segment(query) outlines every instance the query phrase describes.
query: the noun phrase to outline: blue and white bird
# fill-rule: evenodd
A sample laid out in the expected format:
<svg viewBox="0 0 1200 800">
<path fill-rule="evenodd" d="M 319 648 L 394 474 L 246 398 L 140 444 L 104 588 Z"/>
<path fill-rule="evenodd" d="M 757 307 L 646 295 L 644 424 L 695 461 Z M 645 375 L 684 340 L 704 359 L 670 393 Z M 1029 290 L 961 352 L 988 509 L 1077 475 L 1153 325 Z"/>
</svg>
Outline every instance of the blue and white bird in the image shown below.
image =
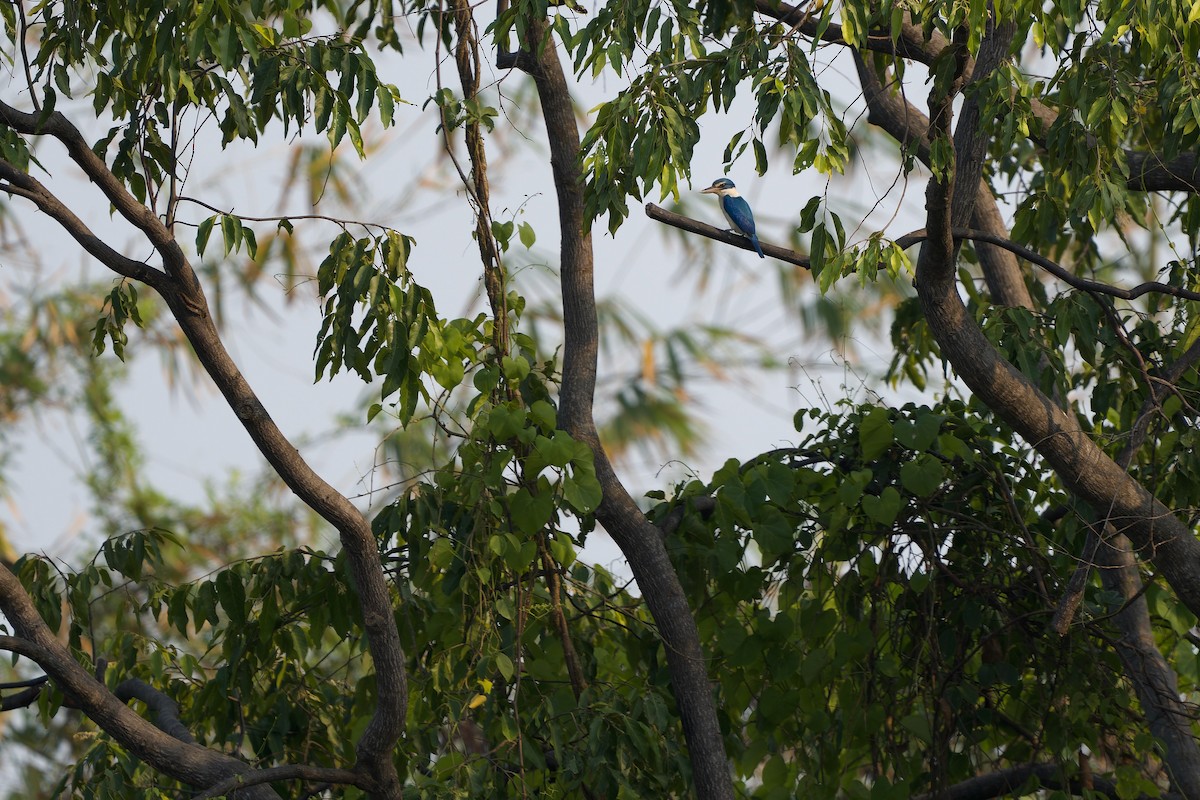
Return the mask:
<svg viewBox="0 0 1200 800">
<path fill-rule="evenodd" d="M 726 178 L 719 178 L 709 187 L 705 189 L 700 193 L 710 193 L 718 195 L 721 209 L 730 225 L 730 230 L 748 237 L 755 250 L 761 258 L 765 257 L 757 236 L 753 214 L 747 201 L 740 196 L 733 181 Z"/>
</svg>

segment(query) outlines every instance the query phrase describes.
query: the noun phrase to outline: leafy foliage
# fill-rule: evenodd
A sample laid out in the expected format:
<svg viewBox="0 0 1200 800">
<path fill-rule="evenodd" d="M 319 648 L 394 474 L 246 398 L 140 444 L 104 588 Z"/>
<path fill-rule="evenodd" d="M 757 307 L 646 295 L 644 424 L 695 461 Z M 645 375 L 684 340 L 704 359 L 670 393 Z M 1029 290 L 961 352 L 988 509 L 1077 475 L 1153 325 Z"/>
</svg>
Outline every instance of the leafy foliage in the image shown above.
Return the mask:
<svg viewBox="0 0 1200 800">
<path fill-rule="evenodd" d="M 1045 762 L 1068 780 L 1104 775 L 1122 798 L 1157 794 L 1170 784 L 1134 677 L 1118 657 L 1118 616 L 1134 602 L 1091 578 L 1068 636 L 1047 633 L 1099 516 L 997 415 L 937 376 L 944 366 L 919 299 L 902 299 L 891 320 L 891 384 L 925 395 L 919 403 L 840 402 L 796 412 L 795 442 L 647 497 L 647 515 L 661 530 L 707 656 L 731 770 L 744 796 L 892 798 L 943 790 L 987 772 Z M 508 281 L 499 314 L 446 318 L 409 268 L 420 242 L 402 231 L 342 221 L 314 271 L 323 314 L 314 353 L 316 379 L 351 371 L 372 388 L 363 417 L 400 427 L 392 446 L 437 440 L 373 511 L 372 526 L 407 658 L 410 693 L 397 759 L 406 797 L 669 797 L 691 792 L 691 769 L 663 642 L 638 591 L 609 570 L 579 561 L 605 497 L 592 447 L 559 427 L 556 311 Z M 1118 281 L 1135 275 L 1194 290 L 1200 207 L 1194 196 L 1151 196 L 1139 182 L 1151 164 L 1195 153 L 1200 132 L 1200 14 L 1180 4 L 935 2 L 815 4 L 794 14 L 744 2 L 687 3 L 605 2 L 582 24 L 540 2 L 515 2 L 490 28 L 498 52 L 551 16 L 543 46 L 564 48 L 581 78 L 621 80 L 613 98 L 598 106 L 581 145 L 587 219 L 619 232 L 631 198 L 678 196 L 710 113 L 735 117 L 725 167 L 751 155 L 759 175 L 775 160 L 830 175 L 853 168 L 858 109 L 834 97 L 826 41 L 856 50 L 869 73 L 895 83 L 920 60 L 935 96 L 949 91 L 996 22 L 1015 28 L 1007 62 L 963 89 L 988 139 L 986 186 L 1013 199 L 1012 236 L 1089 278 Z M 133 428 L 113 399 L 116 364 L 77 359 L 76 384 L 58 391 L 86 407 L 97 467 L 86 476 L 103 542 L 80 568 L 28 554 L 13 566 L 44 620 L 111 689 L 135 679 L 171 697 L 199 743 L 262 767 L 288 763 L 349 766 L 380 694 L 346 555 L 324 545 L 326 529 L 258 484 L 217 491 L 208 506 L 173 503 L 147 484 Z M 305 130 L 366 156 L 365 125 L 391 126 L 400 94 L 374 59 L 402 41 L 392 9 L 375 3 L 134 3 L 3 7 L 7 37 L 44 116 L 85 86 L 96 119 L 115 124 L 91 146 L 138 201 L 173 224 L 182 170 L 181 118 L 216 120 L 220 146 Z M 979 286 L 979 255 L 966 245 L 960 275 L 969 315 L 993 346 L 1150 490 L 1192 524 L 1199 502 L 1196 370 L 1183 367 L 1198 335 L 1195 307 L 1149 294 L 1129 302 L 1027 279 L 1033 307 L 999 307 Z M 720 327 L 664 330 L 602 303 L 603 341 L 639 347 L 634 378 L 617 382 L 612 449 L 655 438 L 685 450 L 702 438 L 684 403 L 691 366 L 714 370 L 747 354 L 772 367 L 786 356 Z M 0 329 L 0 435 L 20 424 L 55 388 L 46 377 L 61 345 L 127 356 L 127 323 L 154 329 L 159 307 L 125 280 L 66 302 L 66 324 L 41 305 Z M 90 720 L 64 722 L 65 697 L 48 687 L 15 739 L 29 746 L 45 731 L 70 763 L 57 785 L 33 770 L 16 792 L 76 797 L 163 796 L 184 790 L 133 757 Z M 797 199 L 791 234 L 806 246 L 816 292 L 887 297 L 913 268 L 887 229 L 867 231 L 827 198 Z M 297 278 L 289 218 L 261 243 L 250 218 L 220 212 L 197 223 L 195 251 L 214 259 L 248 257 L 247 286 L 276 258 Z M 1200 689 L 1194 623 L 1169 587 L 1149 579 L 1143 594 L 1154 640 L 1190 703 Z M 506 102 L 438 87 L 430 97 L 449 142 L 467 126 L 498 138 L 509 123 Z M 404 4 L 419 43 L 439 57 L 464 41 L 442 5 Z M 548 235 L 515 213 L 475 229 L 496 238 L 502 260 L 528 256 Z M 0 127 L 0 157 L 19 171 L 38 169 L 30 137 Z M 928 172 L 948 179 L 958 143 L 936 134 L 925 145 Z M 901 179 L 916 170 L 915 146 L 895 162 Z"/>
</svg>

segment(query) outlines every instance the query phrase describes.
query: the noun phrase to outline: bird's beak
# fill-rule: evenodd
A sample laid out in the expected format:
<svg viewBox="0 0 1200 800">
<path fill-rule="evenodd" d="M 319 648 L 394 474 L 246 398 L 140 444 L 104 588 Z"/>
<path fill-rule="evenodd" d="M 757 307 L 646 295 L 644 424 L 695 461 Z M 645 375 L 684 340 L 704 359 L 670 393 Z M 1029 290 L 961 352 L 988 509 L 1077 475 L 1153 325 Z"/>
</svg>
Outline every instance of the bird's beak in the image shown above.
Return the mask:
<svg viewBox="0 0 1200 800">
<path fill-rule="evenodd" d="M 699 193 L 718 193 L 719 189 L 717 187 L 713 187 L 709 187 L 704 189 Z"/>
</svg>

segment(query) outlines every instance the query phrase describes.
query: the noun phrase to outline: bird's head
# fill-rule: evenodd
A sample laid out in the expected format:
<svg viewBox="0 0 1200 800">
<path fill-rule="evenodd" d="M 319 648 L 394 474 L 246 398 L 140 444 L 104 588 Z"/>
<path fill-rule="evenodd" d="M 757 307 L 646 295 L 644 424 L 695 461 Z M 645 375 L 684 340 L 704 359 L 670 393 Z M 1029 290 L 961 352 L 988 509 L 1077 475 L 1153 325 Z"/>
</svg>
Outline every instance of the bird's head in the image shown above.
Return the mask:
<svg viewBox="0 0 1200 800">
<path fill-rule="evenodd" d="M 736 191 L 734 182 L 727 178 L 720 178 L 713 182 L 711 186 L 701 191 L 701 193 L 711 193 L 723 196 L 732 194 L 736 195 Z"/>
</svg>

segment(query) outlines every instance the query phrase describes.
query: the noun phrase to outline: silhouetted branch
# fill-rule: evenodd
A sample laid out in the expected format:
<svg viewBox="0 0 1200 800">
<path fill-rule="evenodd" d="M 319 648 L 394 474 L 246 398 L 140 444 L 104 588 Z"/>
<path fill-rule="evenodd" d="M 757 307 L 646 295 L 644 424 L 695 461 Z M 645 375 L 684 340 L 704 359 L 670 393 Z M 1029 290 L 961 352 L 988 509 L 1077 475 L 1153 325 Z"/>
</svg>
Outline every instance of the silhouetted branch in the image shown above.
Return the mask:
<svg viewBox="0 0 1200 800">
<path fill-rule="evenodd" d="M 990 243 L 1003 248 L 1040 267 L 1071 286 L 1084 291 L 1130 300 L 1152 292 L 1159 293 L 1192 301 L 1200 301 L 1200 293 L 1155 281 L 1142 283 L 1130 289 L 1124 289 L 1101 282 L 1076 276 L 1066 268 L 1026 247 L 1000 236 L 968 228 L 952 228 L 952 236 L 959 240 L 965 239 Z M 894 242 L 904 250 L 928 238 L 928 233 L 923 229 L 903 235 Z"/>
<path fill-rule="evenodd" d="M 1200 301 L 1200 293 L 1160 282 L 1145 282 L 1130 289 L 1121 288 L 1097 281 L 1076 276 L 1066 268 L 1030 249 L 1002 236 L 973 228 L 951 228 L 952 239 L 983 242 L 997 246 L 1045 270 L 1069 285 L 1083 291 L 1131 300 L 1152 292 L 1163 294 L 1193 301 Z M 653 203 L 646 203 L 645 210 L 648 217 L 680 229 L 752 251 L 752 246 L 746 237 L 713 226 L 695 219 L 669 211 Z M 764 252 L 773 257 L 809 269 L 812 260 L 793 250 L 761 241 Z M 902 250 L 927 240 L 929 235 L 925 228 L 905 234 L 893 241 Z"/>
<path fill-rule="evenodd" d="M 116 251 L 98 237 L 68 208 L 39 181 L 6 161 L 0 159 L 0 191 L 29 200 L 42 212 L 54 220 L 91 255 L 107 267 L 120 275 L 158 287 L 162 286 L 165 274 L 144 263 L 130 258 Z"/>
<path fill-rule="evenodd" d="M 1036 778 L 1041 788 L 1067 792 L 1078 795 L 1083 794 L 1083 788 L 1078 780 L 1069 780 L 1064 777 L 1061 767 L 1055 764 L 1025 764 L 1000 770 L 963 781 L 941 791 L 913 796 L 913 800 L 986 800 L 1013 794 L 1027 786 L 1032 778 Z M 1114 781 L 1094 775 L 1091 781 L 1091 791 L 1114 800 L 1122 797 Z M 1167 793 L 1158 796 L 1164 800 L 1182 800 L 1181 796 Z"/>
<path fill-rule="evenodd" d="M 190 800 L 209 800 L 229 794 L 241 789 L 271 782 L 278 782 L 294 780 L 320 781 L 328 785 L 350 785 L 366 790 L 371 789 L 371 783 L 365 774 L 354 770 L 303 765 L 285 765 L 242 773 L 212 786 L 199 794 L 190 796 Z"/>
<path fill-rule="evenodd" d="M 0 684 L 0 691 L 27 687 L 24 691 L 0 698 L 0 712 L 13 710 L 30 706 L 36 701 L 49 677 L 44 675 L 37 678 Z"/>
</svg>

